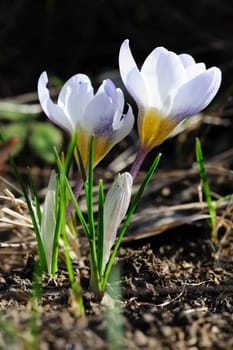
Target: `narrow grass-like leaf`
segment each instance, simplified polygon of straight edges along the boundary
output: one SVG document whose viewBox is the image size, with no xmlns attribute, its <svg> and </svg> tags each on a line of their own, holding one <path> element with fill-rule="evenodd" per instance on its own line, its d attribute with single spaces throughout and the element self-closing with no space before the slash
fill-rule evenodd
<svg viewBox="0 0 233 350">
<path fill-rule="evenodd" d="M 65 178 L 66 184 L 69 195 L 71 200 L 74 207 L 74 209 L 79 219 L 80 223 L 81 224 L 85 234 L 88 237 L 90 237 L 89 229 L 85 219 L 82 213 L 75 197 L 71 187 L 67 178 L 66 176 Z"/>
<path fill-rule="evenodd" d="M 26 185 L 25 187 L 24 181 L 19 173 L 16 165 L 12 157 L 11 158 L 10 156 L 9 161 L 15 173 L 17 179 L 22 189 L 28 208 L 29 212 L 35 232 L 38 246 L 38 252 L 40 260 L 41 268 L 42 266 L 43 271 L 48 271 L 47 266 L 46 260 L 45 253 L 42 240 L 40 234 L 40 228 L 38 225 L 38 221 L 35 215 L 35 213 L 33 209 L 31 201 L 27 192 Z"/>
<path fill-rule="evenodd" d="M 31 336 L 28 340 L 27 349 L 37 349 L 39 344 L 39 319 L 40 315 L 39 308 L 39 301 L 41 297 L 42 293 L 42 274 L 43 272 L 40 267 L 36 262 L 33 274 L 32 285 L 32 289 L 31 293 L 30 302 L 31 308 L 29 316 L 29 327 Z"/>
<path fill-rule="evenodd" d="M 70 142 L 68 148 L 67 153 L 65 159 L 64 170 L 67 177 L 68 175 L 71 163 L 75 149 L 76 145 L 77 147 L 77 141 L 79 132 L 78 128 L 73 134 Z"/>
<path fill-rule="evenodd" d="M 116 255 L 123 237 L 127 229 L 133 214 L 137 206 L 139 200 L 146 187 L 148 184 L 156 169 L 158 164 L 161 157 L 161 152 L 155 159 L 152 164 L 145 177 L 131 204 L 127 215 L 121 230 L 114 246 L 112 253 L 108 262 L 106 266 L 102 280 L 102 289 L 105 290 L 108 278 L 110 272 Z"/>
<path fill-rule="evenodd" d="M 85 182 L 84 187 L 86 194 L 87 203 L 88 217 L 89 228 L 90 236 L 89 240 L 90 248 L 90 257 L 91 273 L 90 288 L 96 293 L 97 297 L 101 289 L 100 282 L 99 270 L 97 257 L 96 240 L 97 240 L 95 226 L 94 221 L 93 198 L 93 170 L 94 148 L 94 136 L 92 136 L 90 143 L 89 155 L 88 174 L 88 181 Z"/>
<path fill-rule="evenodd" d="M 71 259 L 69 250 L 69 246 L 68 239 L 66 231 L 66 219 L 65 215 L 67 202 L 66 199 L 66 187 L 65 174 L 63 171 L 60 175 L 60 184 L 61 188 L 60 197 L 60 207 L 61 223 L 61 227 L 64 246 L 64 251 L 66 263 L 67 270 L 71 287 L 75 295 L 79 308 L 79 312 L 84 315 L 84 308 L 83 301 L 79 284 L 76 282 L 74 273 Z"/>
<path fill-rule="evenodd" d="M 103 226 L 104 200 L 103 181 L 101 180 L 99 181 L 98 192 L 98 217 L 97 236 L 97 257 L 98 263 L 99 273 L 100 277 L 102 273 L 103 251 L 103 240 L 104 242 L 103 233 Z"/>
<path fill-rule="evenodd" d="M 30 168 L 28 166 L 28 176 L 31 192 L 35 205 L 37 216 L 37 220 L 38 218 L 39 225 L 41 225 L 42 216 L 40 204 L 37 191 L 36 190 L 35 184 L 32 177 Z"/>
<path fill-rule="evenodd" d="M 93 165 L 94 145 L 94 138 L 92 135 L 90 143 L 89 158 L 88 177 L 88 181 L 85 182 L 85 187 L 87 195 L 87 205 L 88 215 L 88 219 L 90 234 L 90 239 L 94 241 L 95 241 L 95 228 L 94 221 L 93 202 Z"/>
<path fill-rule="evenodd" d="M 74 154 L 76 159 L 77 159 L 79 166 L 79 170 L 80 170 L 83 181 L 83 183 L 85 183 L 87 179 L 86 171 L 84 166 L 81 154 L 79 149 L 78 146 L 75 150 Z"/>
<path fill-rule="evenodd" d="M 207 204 L 210 217 L 211 229 L 211 240 L 213 244 L 216 240 L 216 212 L 215 207 L 212 201 L 211 194 L 207 178 L 204 162 L 201 144 L 198 138 L 196 138 L 196 154 L 197 162 L 199 169 L 201 180 L 202 180 L 203 188 Z"/>
<path fill-rule="evenodd" d="M 215 202 L 215 206 L 216 208 L 224 202 L 227 201 L 232 201 L 233 197 L 233 195 L 231 194 L 224 196 L 220 198 Z"/>
<path fill-rule="evenodd" d="M 74 194 L 70 185 L 69 181 L 65 175 L 65 170 L 60 158 L 56 149 L 54 149 L 56 160 L 59 171 L 59 173 L 64 175 L 65 177 L 66 186 L 71 200 L 74 207 L 76 213 L 83 228 L 85 234 L 88 238 L 90 236 L 89 229 L 85 219 L 80 209 Z"/>
<path fill-rule="evenodd" d="M 90 228 L 90 232 L 91 238 L 94 238 L 95 236 L 94 218 L 93 207 L 93 167 L 94 147 L 94 138 L 92 135 L 90 143 L 89 157 L 88 176 L 88 201 L 87 205 L 88 209 L 88 220 Z"/>
</svg>

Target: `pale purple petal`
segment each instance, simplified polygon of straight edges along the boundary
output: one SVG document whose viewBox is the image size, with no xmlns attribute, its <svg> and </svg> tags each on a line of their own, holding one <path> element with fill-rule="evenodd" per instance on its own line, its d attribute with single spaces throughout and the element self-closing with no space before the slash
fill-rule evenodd
<svg viewBox="0 0 233 350">
<path fill-rule="evenodd" d="M 117 93 L 116 88 L 114 84 L 110 79 L 105 79 L 107 80 L 104 80 L 101 86 L 102 86 L 105 92 L 112 101 L 112 103 L 114 106 L 117 105 Z"/>
<path fill-rule="evenodd" d="M 93 88 L 89 79 L 86 75 L 82 74 L 77 74 L 70 78 L 64 85 L 60 92 L 58 99 L 58 105 L 62 106 L 65 111 L 67 116 L 75 127 L 79 124 L 83 124 L 83 118 L 85 110 L 88 104 L 94 96 L 93 92 Z"/>
<path fill-rule="evenodd" d="M 215 96 L 220 86 L 221 82 L 221 72 L 217 67 L 212 67 L 203 73 L 199 75 L 193 79 L 189 81 L 180 88 L 174 98 L 173 103 L 172 109 L 169 117 L 177 121 L 178 122 L 185 118 L 193 115 L 203 110 L 212 100 Z"/>
<path fill-rule="evenodd" d="M 204 63 L 200 63 L 187 67 L 185 71 L 186 75 L 186 83 L 189 80 L 191 80 L 202 73 L 206 71 L 206 67 Z"/>
<path fill-rule="evenodd" d="M 121 122 L 123 112 L 124 104 L 124 96 L 122 90 L 118 88 L 116 91 L 117 93 L 116 109 L 112 124 L 113 130 L 116 130 L 119 126 L 120 120 Z"/>
<path fill-rule="evenodd" d="M 196 64 L 195 60 L 194 59 L 191 55 L 187 54 L 180 54 L 179 56 L 180 60 L 182 63 L 185 69 L 186 68 Z"/>
<path fill-rule="evenodd" d="M 119 142 L 127 136 L 131 131 L 133 127 L 134 123 L 134 117 L 132 109 L 130 105 L 129 104 L 127 113 L 123 115 L 120 121 L 119 121 L 117 129 L 114 129 L 114 131 L 112 137 L 112 141 L 113 145 L 114 145 Z"/>
<path fill-rule="evenodd" d="M 163 48 L 159 48 L 154 50 L 153 50 L 151 54 L 147 57 L 142 66 L 141 71 L 146 87 L 147 85 L 148 101 L 148 105 L 158 108 L 160 108 L 162 104 L 159 88 L 159 83 L 157 75 L 156 66 L 157 68 L 157 63 L 160 53 L 160 49 L 163 50 Z"/>
<path fill-rule="evenodd" d="M 49 91 L 47 88 L 48 79 L 47 74 L 46 72 L 43 72 L 39 78 L 38 85 L 38 95 L 41 106 L 43 110 L 47 116 L 51 121 L 59 126 L 64 129 L 72 133 L 74 129 L 74 126 L 65 113 L 62 107 L 61 107 L 54 103 L 50 97 Z"/>
<path fill-rule="evenodd" d="M 112 131 L 112 127 L 113 119 L 115 111 L 112 104 L 111 100 L 107 94 L 103 91 L 98 91 L 98 92 L 91 101 L 88 105 L 85 111 L 84 115 L 84 119 L 82 127 L 88 130 L 92 133 L 96 133 L 104 136 L 108 136 Z"/>
<path fill-rule="evenodd" d="M 150 103 L 151 106 L 157 108 L 161 108 L 161 105 L 157 106 L 156 103 L 156 95 L 159 93 L 161 103 L 163 103 L 167 98 L 175 90 L 185 81 L 185 70 L 178 56 L 174 52 L 169 51 L 162 47 L 158 47 L 148 56 L 143 65 L 141 71 L 145 80 L 146 80 L 149 86 L 148 90 L 151 96 Z M 154 93 L 156 89 L 158 92 Z"/>
<path fill-rule="evenodd" d="M 139 106 L 143 106 L 147 104 L 148 100 L 148 93 L 145 84 L 137 66 L 131 53 L 129 46 L 129 41 L 125 40 L 122 44 L 120 49 L 119 58 L 119 66 L 121 77 L 125 86 L 129 93 L 135 100 Z"/>
</svg>

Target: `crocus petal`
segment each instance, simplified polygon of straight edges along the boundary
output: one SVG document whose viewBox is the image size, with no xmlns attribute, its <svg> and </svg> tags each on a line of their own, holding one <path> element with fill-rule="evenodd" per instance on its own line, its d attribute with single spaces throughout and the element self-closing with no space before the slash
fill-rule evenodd
<svg viewBox="0 0 233 350">
<path fill-rule="evenodd" d="M 123 139 L 129 134 L 133 127 L 134 121 L 134 117 L 132 111 L 132 107 L 131 109 L 130 105 L 128 111 L 126 115 L 123 115 L 121 119 L 117 125 L 117 129 L 109 131 L 109 135 L 106 131 L 103 131 L 99 130 L 99 132 L 95 134 L 94 149 L 94 165 L 96 166 L 103 157 L 113 148 L 115 144 L 119 142 Z"/>
<path fill-rule="evenodd" d="M 130 105 L 129 104 L 127 113 L 123 115 L 121 119 L 118 124 L 118 126 L 114 131 L 112 138 L 112 141 L 113 145 L 114 145 L 119 142 L 127 136 L 131 131 L 133 127 L 134 123 L 134 117 L 132 109 Z"/>
<path fill-rule="evenodd" d="M 67 81 L 62 88 L 58 97 L 58 105 L 62 106 L 65 111 L 67 116 L 71 121 L 72 125 L 76 126 L 85 124 L 84 117 L 83 118 L 86 107 L 93 97 L 93 88 L 91 84 L 90 80 L 87 75 L 81 74 L 76 74 Z"/>
<path fill-rule="evenodd" d="M 204 63 L 200 63 L 193 65 L 186 68 L 185 72 L 186 76 L 186 83 L 189 80 L 191 80 L 202 73 L 206 71 L 206 67 Z"/>
<path fill-rule="evenodd" d="M 114 84 L 110 79 L 105 79 L 100 87 L 100 90 L 102 87 L 109 98 L 110 98 L 113 105 L 113 106 L 117 105 L 117 90 Z"/>
<path fill-rule="evenodd" d="M 187 54 L 181 54 L 180 53 L 179 58 L 182 63 L 185 69 L 186 68 L 196 64 L 195 60 L 194 59 L 191 55 Z"/>
<path fill-rule="evenodd" d="M 104 272 L 105 267 L 109 259 L 111 249 L 115 241 L 118 228 L 121 222 L 125 216 L 130 202 L 132 189 L 133 180 L 131 175 L 127 172 L 117 176 L 117 177 L 110 188 L 107 194 L 104 205 L 104 214 L 103 221 L 104 225 L 103 238 L 103 252 L 102 271 Z"/>
<path fill-rule="evenodd" d="M 153 97 L 150 99 L 152 100 L 150 106 L 158 109 L 162 108 L 165 114 L 167 111 L 163 109 L 170 107 L 163 105 L 169 95 L 181 85 L 185 80 L 185 70 L 178 57 L 174 52 L 169 51 L 162 47 L 157 47 L 148 57 L 143 65 L 142 69 L 142 73 L 146 74 L 146 80 L 150 85 L 149 90 L 152 91 L 156 88 L 158 89 L 158 93 L 160 97 L 161 105 L 157 105 L 155 101 L 153 104 Z M 153 86 L 153 81 L 157 81 L 157 87 Z M 151 64 L 155 65 L 154 66 L 154 70 L 152 70 Z"/>
<path fill-rule="evenodd" d="M 164 101 L 168 99 L 166 98 L 174 92 L 185 80 L 185 70 L 177 55 L 174 53 L 169 51 L 162 47 L 158 47 L 148 56 L 143 65 L 141 71 L 145 81 L 147 82 L 150 99 L 150 106 L 158 109 L 162 108 L 169 107 L 164 105 Z M 158 94 L 160 98 L 160 102 L 158 105 Z M 164 111 L 165 114 L 168 111 Z"/>
<path fill-rule="evenodd" d="M 122 120 L 122 113 L 124 106 L 124 96 L 122 90 L 118 88 L 119 89 L 116 89 L 117 96 L 116 107 L 116 111 L 113 120 L 113 125 L 112 123 L 113 130 L 114 130 L 118 129 L 120 121 Z"/>
<path fill-rule="evenodd" d="M 111 100 L 108 96 L 105 91 L 101 91 L 96 94 L 90 102 L 87 107 L 84 113 L 85 129 L 89 129 L 90 133 L 100 134 L 108 136 L 112 132 L 113 112 L 113 106 Z"/>
<path fill-rule="evenodd" d="M 129 41 L 125 40 L 122 44 L 120 49 L 119 58 L 119 67 L 121 76 L 124 83 L 127 89 L 130 94 L 135 100 L 137 104 L 143 106 L 148 102 L 148 95 L 146 86 L 141 75 L 132 55 L 129 46 Z"/>
<path fill-rule="evenodd" d="M 173 100 L 173 104 L 171 112 L 170 117 L 178 122 L 185 118 L 193 115 L 199 112 L 205 108 L 212 100 L 215 96 L 220 86 L 221 80 L 221 72 L 217 67 L 212 67 L 203 73 L 199 75 L 182 86 L 181 86 Z"/>
<path fill-rule="evenodd" d="M 41 106 L 43 110 L 50 120 L 62 128 L 66 130 L 71 133 L 73 132 L 74 128 L 74 126 L 71 121 L 66 115 L 63 109 L 52 101 L 50 97 L 49 91 L 47 88 L 48 79 L 47 74 L 46 72 L 43 72 L 40 77 L 38 83 L 38 95 Z"/>
</svg>

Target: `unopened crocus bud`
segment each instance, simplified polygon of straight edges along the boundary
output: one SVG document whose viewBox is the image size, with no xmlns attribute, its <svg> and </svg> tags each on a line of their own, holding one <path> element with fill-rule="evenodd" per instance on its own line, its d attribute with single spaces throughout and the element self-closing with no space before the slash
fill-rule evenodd
<svg viewBox="0 0 233 350">
<path fill-rule="evenodd" d="M 47 193 L 45 198 L 43 210 L 42 217 L 40 232 L 41 239 L 43 244 L 48 271 L 49 275 L 51 273 L 52 259 L 54 239 L 56 224 L 56 215 L 55 211 L 56 207 L 56 174 L 54 170 L 50 177 Z"/>
<path fill-rule="evenodd" d="M 118 175 L 109 190 L 106 197 L 104 205 L 104 215 L 103 222 L 104 226 L 103 249 L 103 253 L 102 272 L 105 268 L 110 256 L 110 252 L 115 240 L 117 233 L 118 228 L 122 221 L 125 216 L 128 209 L 131 197 L 132 188 L 133 180 L 131 174 L 127 172 Z"/>
</svg>

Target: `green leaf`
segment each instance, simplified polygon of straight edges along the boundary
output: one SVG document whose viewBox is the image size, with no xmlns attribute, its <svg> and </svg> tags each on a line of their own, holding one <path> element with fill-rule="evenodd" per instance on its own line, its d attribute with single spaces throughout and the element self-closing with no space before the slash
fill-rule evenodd
<svg viewBox="0 0 233 350">
<path fill-rule="evenodd" d="M 199 170 L 201 179 L 203 184 L 203 189 L 208 207 L 209 215 L 210 215 L 211 227 L 212 232 L 211 233 L 211 240 L 214 244 L 216 240 L 216 233 L 217 235 L 216 228 L 216 211 L 211 197 L 211 193 L 209 185 L 205 168 L 204 160 L 202 150 L 201 144 L 198 138 L 196 138 L 196 157 Z"/>
<path fill-rule="evenodd" d="M 15 155 L 19 153 L 22 149 L 25 143 L 26 137 L 28 133 L 28 127 L 27 123 L 10 123 L 12 124 L 5 125 L 1 130 L 1 134 L 4 140 L 7 140 L 12 137 L 17 137 L 18 141 L 15 145 L 13 151 L 12 150 L 12 155 Z"/>
<path fill-rule="evenodd" d="M 103 234 L 103 230 L 104 224 L 103 226 L 104 207 L 104 198 L 103 181 L 101 180 L 99 180 L 98 195 L 98 216 L 97 235 L 97 242 L 98 244 L 97 255 L 98 263 L 99 273 L 100 277 L 102 273 L 103 251 L 103 243 L 104 239 Z"/>
<path fill-rule="evenodd" d="M 62 142 L 62 132 L 51 124 L 44 122 L 41 122 L 33 124 L 29 138 L 29 144 L 32 148 L 36 154 L 38 156 L 44 161 L 48 162 L 49 163 L 54 163 L 55 161 L 53 146 L 59 147 Z"/>
</svg>

